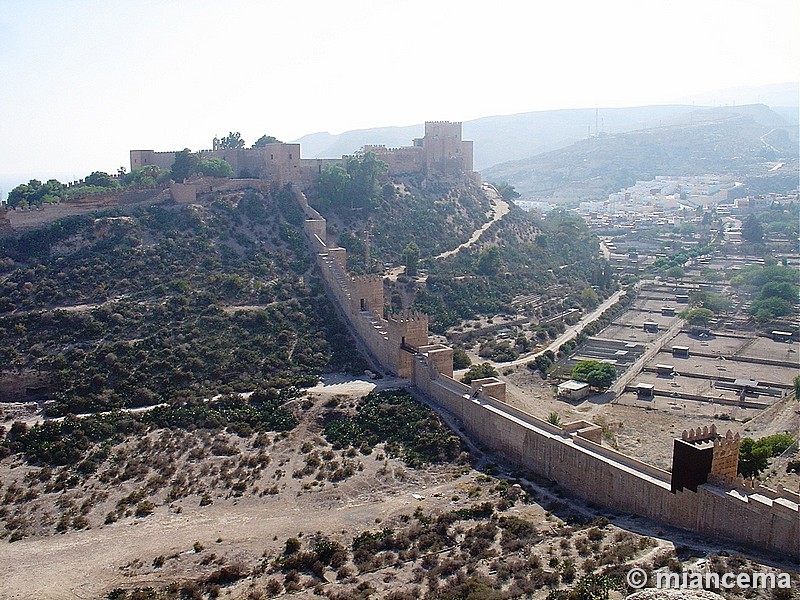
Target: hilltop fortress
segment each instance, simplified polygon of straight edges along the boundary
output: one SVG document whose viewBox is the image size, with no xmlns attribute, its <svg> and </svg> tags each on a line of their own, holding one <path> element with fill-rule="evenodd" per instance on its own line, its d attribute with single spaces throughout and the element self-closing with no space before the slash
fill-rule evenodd
<svg viewBox="0 0 800 600">
<path fill-rule="evenodd" d="M 428 315 L 413 311 L 386 314 L 383 279 L 377 275 L 354 276 L 346 271 L 346 249 L 328 243 L 326 220 L 307 201 L 301 190 L 313 184 L 326 165 L 339 164 L 346 159 L 301 159 L 299 144 L 272 144 L 256 149 L 221 149 L 217 142 L 212 150 L 201 151 L 200 155 L 228 160 L 239 179 L 205 180 L 160 189 L 123 191 L 39 210 L 8 211 L 15 221 L 6 220 L 6 226 L 33 227 L 48 219 L 119 205 L 168 200 L 194 202 L 198 193 L 253 188 L 269 189 L 275 184 L 291 184 L 305 216 L 304 228 L 308 243 L 331 300 L 353 333 L 361 350 L 382 370 L 410 380 L 423 396 L 459 421 L 459 428 L 481 445 L 504 456 L 509 463 L 556 482 L 573 495 L 611 510 L 639 515 L 694 532 L 725 538 L 800 560 L 800 493 L 783 489 L 772 490 L 737 476 L 739 436 L 699 427 L 685 432 L 674 441 L 672 471 L 661 470 L 602 444 L 602 428 L 582 420 L 557 426 L 506 404 L 506 384 L 495 378 L 478 379 L 466 385 L 453 378 L 453 348 L 429 342 Z M 391 149 L 381 146 L 364 147 L 389 165 L 389 175 L 413 175 L 454 180 L 465 177 L 480 181 L 472 169 L 472 142 L 461 140 L 461 123 L 426 122 L 424 136 L 409 147 Z M 135 149 L 131 153 L 131 169 L 149 165 L 170 169 L 177 153 Z"/>
<path fill-rule="evenodd" d="M 206 177 L 184 183 L 171 183 L 168 189 L 160 188 L 129 190 L 112 189 L 103 194 L 90 193 L 85 196 L 76 196 L 67 202 L 41 207 L 34 210 L 0 210 L 0 233 L 9 233 L 37 227 L 59 218 L 112 207 L 172 199 L 181 203 L 195 202 L 198 193 L 217 191 L 224 192 L 256 187 L 266 189 L 274 185 L 290 184 L 300 190 L 311 188 L 327 165 L 342 165 L 348 157 L 325 159 L 301 159 L 301 145 L 294 143 L 275 143 L 256 148 L 225 149 L 221 147 L 220 140 L 215 138 L 210 149 L 197 152 L 203 158 L 220 158 L 231 164 L 234 179 Z M 479 184 L 481 175 L 473 171 L 473 142 L 462 140 L 462 126 L 461 122 L 431 121 L 424 124 L 424 137 L 413 140 L 413 146 L 394 148 L 374 145 L 366 146 L 360 152 L 371 152 L 388 165 L 388 175 L 393 176 L 415 175 L 428 179 L 450 180 L 467 177 Z M 151 165 L 168 170 L 174 163 L 177 151 L 130 150 L 130 171 Z"/>
<path fill-rule="evenodd" d="M 362 152 L 372 152 L 389 167 L 389 175 L 394 176 L 414 174 L 420 174 L 427 178 L 434 177 L 452 178 L 465 174 L 478 182 L 479 176 L 473 169 L 473 141 L 462 141 L 462 123 L 437 121 L 425 123 L 424 137 L 413 140 L 413 145 L 408 147 L 390 148 L 383 146 L 365 146 Z M 229 162 L 236 178 L 256 178 L 281 184 L 291 183 L 303 188 L 313 184 L 326 166 L 342 163 L 346 157 L 339 159 L 301 159 L 301 145 L 294 143 L 273 143 L 257 148 L 226 149 L 220 148 L 220 140 L 215 137 L 212 149 L 198 151 L 201 158 L 219 158 Z M 148 165 L 154 165 L 163 169 L 170 169 L 175 159 L 176 151 L 158 152 L 151 150 L 130 150 L 130 166 L 132 171 Z"/>
</svg>

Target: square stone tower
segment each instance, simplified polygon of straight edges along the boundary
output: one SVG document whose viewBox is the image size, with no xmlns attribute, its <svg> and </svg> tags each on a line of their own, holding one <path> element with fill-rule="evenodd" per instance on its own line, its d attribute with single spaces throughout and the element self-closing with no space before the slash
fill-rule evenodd
<svg viewBox="0 0 800 600">
<path fill-rule="evenodd" d="M 383 316 L 384 302 L 383 280 L 381 276 L 375 275 L 364 275 L 362 276 L 353 276 L 350 281 L 352 293 L 351 300 L 351 310 L 353 314 L 362 311 L 370 311 L 380 318 Z"/>
<path fill-rule="evenodd" d="M 709 482 L 730 483 L 736 478 L 738 463 L 740 441 L 739 436 L 728 431 L 724 437 L 718 434 L 713 424 L 710 429 L 706 427 L 683 431 L 681 438 L 674 440 L 674 444 L 671 487 L 673 493 L 687 488 L 696 492 L 698 486 Z"/>
<path fill-rule="evenodd" d="M 390 363 L 390 370 L 401 377 L 410 377 L 413 373 L 412 360 L 417 349 L 428 344 L 428 316 L 421 312 L 405 310 L 395 315 L 390 315 L 388 321 L 388 356 Z"/>
<path fill-rule="evenodd" d="M 425 158 L 425 165 L 426 175 L 452 176 L 461 173 L 470 173 L 473 169 L 473 149 L 471 141 L 466 142 L 462 140 L 462 124 L 458 122 L 437 121 L 425 123 L 425 135 L 422 142 Z"/>
</svg>

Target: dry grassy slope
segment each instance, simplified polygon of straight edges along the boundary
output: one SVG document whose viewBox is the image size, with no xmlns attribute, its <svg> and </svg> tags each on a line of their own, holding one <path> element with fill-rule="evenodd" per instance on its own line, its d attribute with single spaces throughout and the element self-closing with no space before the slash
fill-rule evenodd
<svg viewBox="0 0 800 600">
<path fill-rule="evenodd" d="M 302 597 L 353 598 L 371 590 L 373 597 L 404 598 L 462 596 L 466 588 L 475 586 L 544 598 L 552 585 L 572 585 L 584 573 L 618 569 L 615 565 L 635 563 L 648 567 L 674 564 L 674 544 L 692 546 L 692 539 L 639 524 L 640 535 L 603 522 L 565 527 L 564 522 L 579 518 L 586 524 L 594 512 L 568 500 L 546 482 L 525 482 L 529 495 L 518 499 L 506 482 L 484 474 L 498 468 L 474 451 L 470 461 L 412 470 L 377 448 L 369 455 L 331 449 L 318 434 L 332 398 L 336 397 L 339 411 L 356 401 L 338 393 L 348 389 L 335 385 L 294 406 L 303 419 L 300 426 L 287 434 L 240 438 L 222 433 L 156 431 L 139 440 L 117 446 L 98 474 L 62 492 L 46 492 L 38 470 L 6 459 L 2 464 L 4 519 L 29 523 L 28 538 L 0 545 L 0 598 L 100 598 L 114 589 L 156 588 L 160 598 L 171 598 L 169 584 L 189 597 L 262 598 L 294 589 Z M 298 537 L 305 552 L 323 537 L 339 543 L 347 551 L 344 563 L 323 567 L 319 577 L 310 571 L 288 572 L 275 565 L 289 537 Z M 379 532 L 388 526 L 395 532 L 388 545 L 362 554 L 352 552 L 353 539 L 363 532 Z M 106 516 L 134 491 L 145 489 L 144 501 L 155 504 L 151 514 L 136 515 L 136 505 L 125 505 L 117 521 L 105 524 Z M 495 517 L 464 515 L 436 523 L 436 515 L 473 507 L 488 500 L 496 509 Z M 355 465 L 353 475 L 337 483 L 329 481 L 334 462 Z M 35 492 L 27 499 L 9 497 L 8 490 L 19 486 Z M 737 568 L 766 569 L 757 562 L 736 558 Z M 322 458 L 320 468 L 303 471 L 315 452 Z M 56 534 L 56 524 L 66 514 L 70 526 Z M 708 550 L 681 555 L 689 564 Z M 116 474 L 115 482 L 102 482 L 103 474 Z M 711 558 L 724 569 L 727 559 Z M 200 502 L 205 493 L 212 503 Z"/>
</svg>

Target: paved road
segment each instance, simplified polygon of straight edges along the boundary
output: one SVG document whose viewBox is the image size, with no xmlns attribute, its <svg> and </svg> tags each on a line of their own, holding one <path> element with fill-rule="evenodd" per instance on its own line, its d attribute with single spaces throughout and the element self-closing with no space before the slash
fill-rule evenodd
<svg viewBox="0 0 800 600">
<path fill-rule="evenodd" d="M 596 320 L 607 309 L 618 302 L 621 297 L 626 293 L 625 290 L 618 290 L 597 307 L 595 310 L 581 318 L 575 325 L 568 326 L 567 329 L 545 348 L 523 356 L 513 361 L 507 362 L 495 362 L 488 360 L 481 359 L 480 362 L 488 362 L 498 369 L 518 365 L 525 364 L 549 350 L 555 353 L 565 343 L 577 337 L 588 324 Z"/>
</svg>

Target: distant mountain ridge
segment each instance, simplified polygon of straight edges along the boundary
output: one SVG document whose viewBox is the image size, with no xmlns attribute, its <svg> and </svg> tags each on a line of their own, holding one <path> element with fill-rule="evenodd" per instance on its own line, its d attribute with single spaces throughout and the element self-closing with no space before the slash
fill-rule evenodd
<svg viewBox="0 0 800 600">
<path fill-rule="evenodd" d="M 639 180 L 646 180 L 659 175 L 687 176 L 708 173 L 731 173 L 743 178 L 764 176 L 777 161 L 788 163 L 777 175 L 784 176 L 796 187 L 798 150 L 798 127 L 765 105 L 709 108 L 678 115 L 667 125 L 617 134 L 602 134 L 595 138 L 581 140 L 567 147 L 525 158 L 496 165 L 481 172 L 484 178 L 491 181 L 506 181 L 515 186 L 525 199 L 572 203 L 582 200 L 600 199 Z"/>
<path fill-rule="evenodd" d="M 539 111 L 507 115 L 490 116 L 463 122 L 463 138 L 475 142 L 474 167 L 480 171 L 505 162 L 522 159 L 559 149 L 598 134 L 616 134 L 682 123 L 695 112 L 723 102 L 731 104 L 739 100 L 739 106 L 758 102 L 767 104 L 790 124 L 797 124 L 800 101 L 800 89 L 797 83 L 788 83 L 723 90 L 684 98 L 673 104 L 619 108 L 592 108 Z M 423 136 L 424 124 L 404 125 L 347 131 L 336 135 L 325 132 L 306 135 L 297 140 L 302 146 L 303 156 L 309 158 L 335 158 L 355 152 L 365 145 L 372 144 L 394 147 L 411 145 L 413 139 Z"/>
<path fill-rule="evenodd" d="M 670 105 L 627 108 L 567 109 L 485 117 L 463 123 L 463 138 L 475 142 L 474 160 L 476 171 L 496 164 L 531 156 L 569 145 L 594 133 L 597 126 L 602 132 L 615 133 L 657 126 L 665 121 L 670 121 L 695 110 L 693 106 Z M 414 138 L 424 135 L 424 124 L 406 126 L 352 130 L 335 135 L 325 132 L 310 134 L 299 138 L 304 158 L 335 158 L 355 152 L 365 145 L 384 145 L 388 147 L 410 146 Z"/>
<path fill-rule="evenodd" d="M 710 106 L 730 106 L 760 104 L 764 104 L 773 109 L 790 107 L 794 109 L 794 118 L 790 120 L 796 123 L 798 119 L 797 113 L 800 94 L 800 85 L 797 81 L 756 86 L 741 86 L 686 96 L 674 99 L 674 103 Z"/>
</svg>

